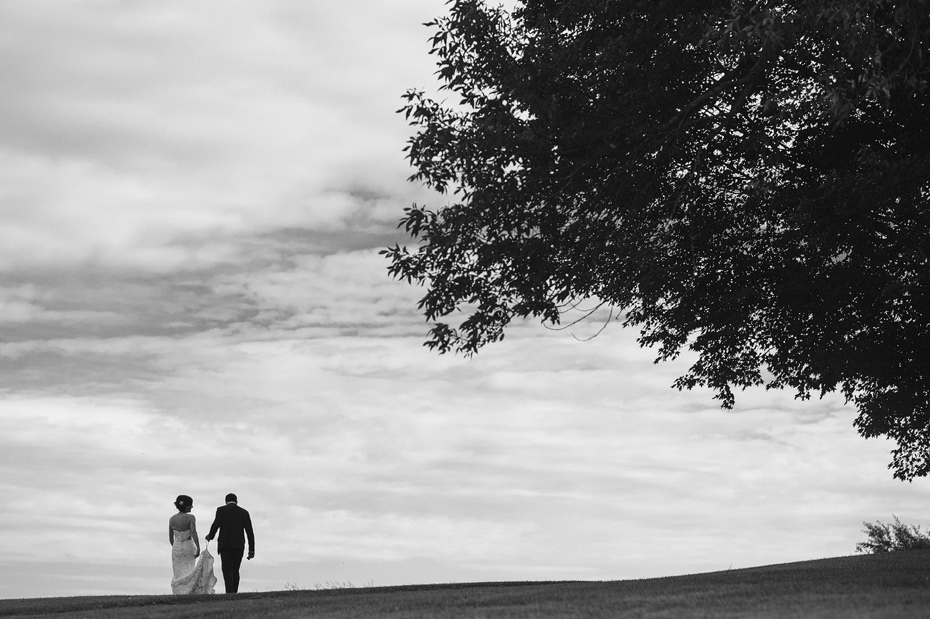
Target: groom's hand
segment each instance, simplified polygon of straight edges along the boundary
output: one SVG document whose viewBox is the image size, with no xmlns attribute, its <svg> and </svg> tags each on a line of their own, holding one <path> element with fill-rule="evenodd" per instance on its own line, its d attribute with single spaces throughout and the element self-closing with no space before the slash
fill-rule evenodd
<svg viewBox="0 0 930 619">
<path fill-rule="evenodd" d="M 248 554 L 247 559 L 249 560 L 253 559 L 255 555 L 254 551 L 250 551 Z"/>
</svg>

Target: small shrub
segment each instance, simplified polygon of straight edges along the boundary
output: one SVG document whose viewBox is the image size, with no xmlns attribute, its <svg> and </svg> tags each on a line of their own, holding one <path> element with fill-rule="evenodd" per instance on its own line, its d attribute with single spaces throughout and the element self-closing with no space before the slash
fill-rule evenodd
<svg viewBox="0 0 930 619">
<path fill-rule="evenodd" d="M 897 516 L 893 515 L 894 523 L 888 524 L 878 521 L 874 523 L 864 522 L 864 531 L 868 536 L 867 541 L 856 544 L 856 551 L 860 553 L 869 553 L 874 554 L 905 550 L 930 549 L 930 536 L 921 532 L 920 527 L 901 523 Z"/>
</svg>

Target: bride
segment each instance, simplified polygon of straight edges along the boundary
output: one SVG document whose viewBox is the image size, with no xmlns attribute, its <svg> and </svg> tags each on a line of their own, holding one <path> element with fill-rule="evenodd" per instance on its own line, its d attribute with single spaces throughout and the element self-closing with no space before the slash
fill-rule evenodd
<svg viewBox="0 0 930 619">
<path fill-rule="evenodd" d="M 172 545 L 172 557 L 173 577 L 171 584 L 173 594 L 202 594 L 213 593 L 217 580 L 213 571 L 213 559 L 208 549 L 201 555 L 199 539 L 196 527 L 196 517 L 191 513 L 193 502 L 192 498 L 186 495 L 179 495 L 174 503 L 179 512 L 169 518 L 169 541 Z M 201 561 L 195 561 L 199 556 Z"/>
</svg>

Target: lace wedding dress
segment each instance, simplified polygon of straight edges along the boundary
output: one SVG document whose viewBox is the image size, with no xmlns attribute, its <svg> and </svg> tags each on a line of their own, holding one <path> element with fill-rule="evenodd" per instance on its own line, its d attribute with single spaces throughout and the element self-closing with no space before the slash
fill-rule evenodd
<svg viewBox="0 0 930 619">
<path fill-rule="evenodd" d="M 173 578 L 171 582 L 172 592 L 177 595 L 192 594 L 213 594 L 217 580 L 214 572 L 214 560 L 208 549 L 204 550 L 199 559 L 195 561 L 196 546 L 191 538 L 191 532 L 173 530 L 172 558 Z"/>
</svg>

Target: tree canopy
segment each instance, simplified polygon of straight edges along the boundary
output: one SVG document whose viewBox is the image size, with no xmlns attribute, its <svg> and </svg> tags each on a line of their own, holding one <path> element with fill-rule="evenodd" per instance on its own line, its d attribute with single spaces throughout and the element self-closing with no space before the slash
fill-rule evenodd
<svg viewBox="0 0 930 619">
<path fill-rule="evenodd" d="M 414 180 L 447 195 L 442 206 L 412 205 L 400 221 L 417 245 L 386 249 L 392 275 L 427 288 L 419 307 L 433 325 L 426 345 L 437 350 L 470 353 L 501 338 L 512 319 L 531 317 L 553 325 L 580 299 L 594 299 L 613 310 L 624 325 L 638 328 L 640 344 L 655 347 L 664 361 L 690 348 L 697 359 L 676 387 L 710 386 L 726 407 L 734 406 L 734 390 L 758 385 L 795 390 L 801 398 L 840 390 L 859 410 L 855 425 L 864 437 L 887 436 L 897 441 L 890 466 L 897 478 L 912 479 L 930 471 L 930 0 L 523 0 L 511 11 L 476 0 L 451 0 L 448 14 L 428 24 L 445 100 L 408 90 L 402 111 L 417 130 L 406 146 Z M 465 319 L 452 324 L 449 317 L 460 311 Z"/>
</svg>

